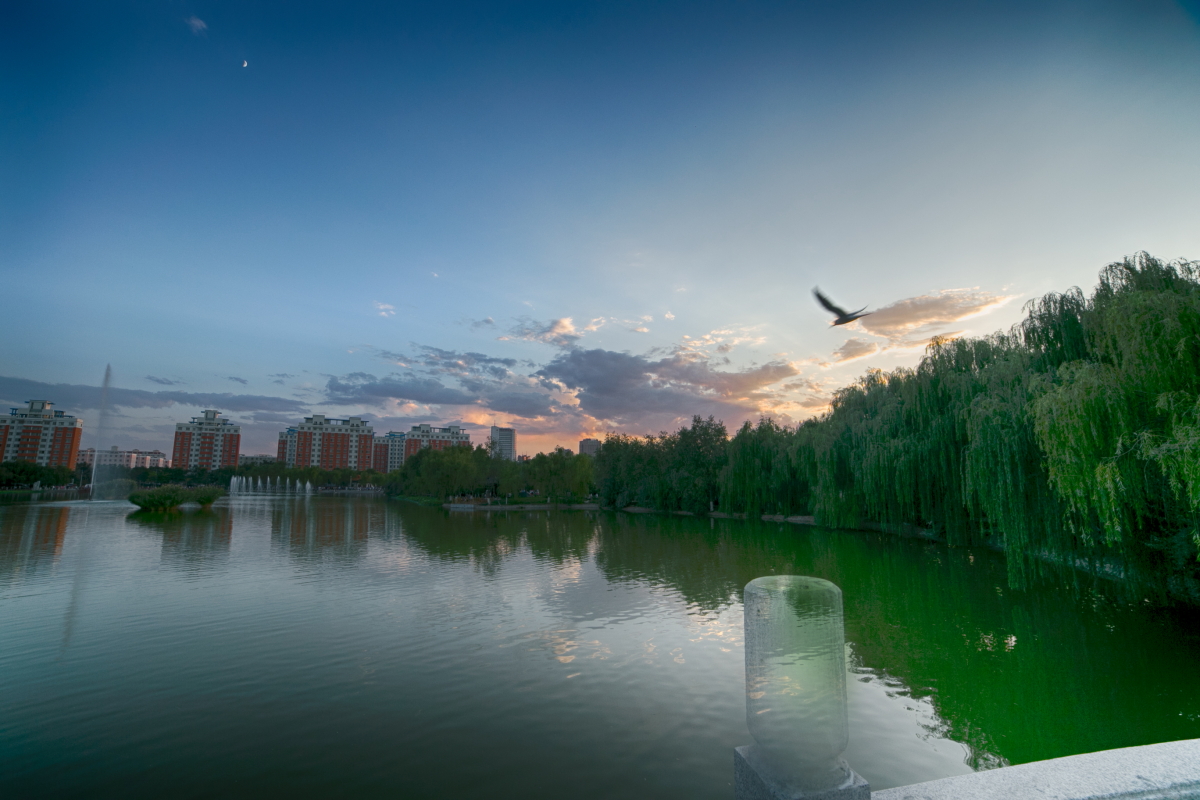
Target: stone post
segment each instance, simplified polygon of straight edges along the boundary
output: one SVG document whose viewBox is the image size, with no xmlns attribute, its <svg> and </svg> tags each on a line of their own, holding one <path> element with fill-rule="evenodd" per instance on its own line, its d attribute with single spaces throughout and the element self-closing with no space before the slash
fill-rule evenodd
<svg viewBox="0 0 1200 800">
<path fill-rule="evenodd" d="M 735 797 L 743 800 L 870 800 L 870 788 L 866 781 L 851 770 L 841 756 L 847 746 L 848 734 L 842 595 L 837 585 L 822 579 L 798 576 L 771 576 L 754 579 L 744 589 L 747 724 L 756 744 L 735 748 Z"/>
</svg>

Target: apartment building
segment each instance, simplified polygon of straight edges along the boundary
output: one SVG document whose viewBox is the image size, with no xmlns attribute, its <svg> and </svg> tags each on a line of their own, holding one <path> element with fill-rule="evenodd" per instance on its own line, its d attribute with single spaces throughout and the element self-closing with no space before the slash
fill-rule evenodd
<svg viewBox="0 0 1200 800">
<path fill-rule="evenodd" d="M 277 462 L 277 456 L 270 454 L 258 454 L 254 455 L 239 455 L 239 466 L 244 466 L 259 465 Z"/>
<path fill-rule="evenodd" d="M 27 461 L 43 466 L 73 468 L 77 458 L 84 420 L 54 409 L 52 402 L 44 400 L 28 401 L 28 409 L 11 408 L 8 417 L 0 417 L 0 461 Z"/>
<path fill-rule="evenodd" d="M 193 417 L 190 423 L 177 423 L 171 462 L 174 467 L 188 470 L 199 469 L 209 470 L 239 466 L 240 427 L 229 420 L 220 418 L 220 411 L 206 409 L 201 416 Z"/>
<path fill-rule="evenodd" d="M 303 422 L 280 433 L 278 442 L 277 461 L 283 462 L 289 467 L 318 467 L 322 469 L 348 469 L 363 470 L 372 468 L 374 456 L 374 429 L 357 416 L 344 419 L 328 418 L 320 414 L 305 418 Z"/>
<path fill-rule="evenodd" d="M 171 466 L 171 461 L 164 452 L 157 450 L 152 451 L 128 450 L 119 450 L 117 446 L 113 446 L 108 450 L 102 450 L 98 451 L 94 448 L 89 448 L 79 451 L 76 466 L 80 465 L 95 466 L 99 462 L 100 467 L 111 466 L 130 468 L 163 468 Z"/>
<path fill-rule="evenodd" d="M 385 435 L 375 437 L 373 447 L 372 468 L 379 472 L 390 472 L 401 468 L 404 462 L 406 434 L 401 432 L 390 432 Z"/>
<path fill-rule="evenodd" d="M 454 446 L 470 446 L 470 439 L 468 434 L 462 431 L 461 426 L 453 425 L 442 428 L 432 426 L 428 424 L 412 426 L 412 430 L 405 434 L 404 453 L 407 458 L 426 448 L 438 450 Z"/>
</svg>

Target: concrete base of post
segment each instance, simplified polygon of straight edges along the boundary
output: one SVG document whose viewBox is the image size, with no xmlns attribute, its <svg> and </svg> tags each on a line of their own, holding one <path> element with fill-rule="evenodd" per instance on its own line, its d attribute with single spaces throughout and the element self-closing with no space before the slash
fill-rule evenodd
<svg viewBox="0 0 1200 800">
<path fill-rule="evenodd" d="M 756 745 L 734 748 L 734 783 L 736 800 L 870 800 L 871 794 L 869 783 L 850 769 L 848 782 L 842 786 L 825 790 L 806 791 L 793 788 L 776 779 L 766 770 L 762 768 L 760 760 L 755 757 Z"/>
</svg>

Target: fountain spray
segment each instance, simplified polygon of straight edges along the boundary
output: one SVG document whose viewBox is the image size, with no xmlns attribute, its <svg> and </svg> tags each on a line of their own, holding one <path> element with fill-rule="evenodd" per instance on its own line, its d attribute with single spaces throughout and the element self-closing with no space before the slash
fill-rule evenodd
<svg viewBox="0 0 1200 800">
<path fill-rule="evenodd" d="M 109 392 L 112 374 L 111 364 L 107 364 L 101 389 L 100 404 L 96 441 L 94 450 L 90 497 L 91 501 L 98 499 L 98 475 L 101 458 L 102 443 L 107 432 Z"/>
</svg>

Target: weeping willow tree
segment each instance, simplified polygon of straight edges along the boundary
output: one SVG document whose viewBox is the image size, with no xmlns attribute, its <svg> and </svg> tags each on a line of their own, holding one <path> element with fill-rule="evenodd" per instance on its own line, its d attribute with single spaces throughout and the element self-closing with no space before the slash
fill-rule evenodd
<svg viewBox="0 0 1200 800">
<path fill-rule="evenodd" d="M 794 446 L 794 431 L 769 419 L 761 419 L 756 426 L 747 421 L 728 444 L 728 464 L 723 472 L 720 489 L 720 503 L 722 508 L 757 516 L 764 513 L 788 513 L 808 505 L 808 482 L 802 474 L 797 452 Z"/>
<path fill-rule="evenodd" d="M 1035 433 L 1046 462 L 1050 482 L 1065 505 L 1064 523 L 1084 546 L 1107 546 L 1136 565 L 1170 574 L 1173 591 L 1193 593 L 1195 554 L 1200 545 L 1200 505 L 1196 481 L 1200 451 L 1196 444 L 1197 405 L 1200 400 L 1200 285 L 1195 262 L 1166 263 L 1142 254 L 1108 266 L 1101 274 L 1099 286 L 1081 316 L 1086 356 L 1060 364 L 1047 389 L 1030 403 Z"/>
<path fill-rule="evenodd" d="M 655 437 L 609 437 L 596 469 L 604 501 L 619 506 L 631 503 L 669 510 L 700 510 L 701 501 L 684 502 L 680 486 L 695 484 L 700 464 L 722 463 L 716 494 L 723 512 L 812 514 L 823 524 L 851 528 L 867 522 L 916 525 L 936 532 L 952 544 L 992 543 L 1006 550 L 1011 583 L 1018 585 L 1045 560 L 1113 565 L 1148 578 L 1178 596 L 1200 604 L 1200 265 L 1190 261 L 1164 262 L 1141 253 L 1105 267 L 1091 298 L 1077 289 L 1048 295 L 1026 305 L 1023 321 L 1008 332 L 970 339 L 934 339 L 916 368 L 871 372 L 836 393 L 825 415 L 792 428 L 766 419 L 743 425 L 723 446 L 723 457 L 685 458 L 679 444 L 688 429 Z"/>
<path fill-rule="evenodd" d="M 644 437 L 609 434 L 595 457 L 595 481 L 602 503 L 616 507 L 643 506 L 665 511 L 685 511 L 700 513 L 711 511 L 718 499 L 720 480 L 727 458 L 727 432 L 723 424 L 710 416 L 707 420 L 695 415 L 690 426 L 676 432 Z"/>
</svg>

